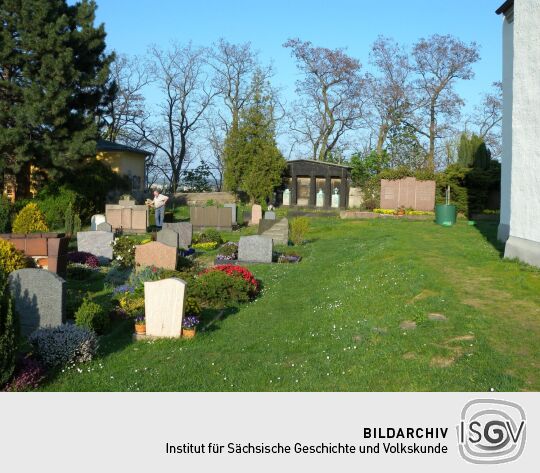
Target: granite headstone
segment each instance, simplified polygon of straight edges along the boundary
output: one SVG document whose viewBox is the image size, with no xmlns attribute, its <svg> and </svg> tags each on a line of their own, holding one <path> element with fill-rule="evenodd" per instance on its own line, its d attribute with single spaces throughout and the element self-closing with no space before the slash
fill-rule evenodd
<svg viewBox="0 0 540 473">
<path fill-rule="evenodd" d="M 262 219 L 262 208 L 259 204 L 255 204 L 252 206 L 251 217 L 251 224 L 254 225 L 258 225 L 260 220 Z"/>
<path fill-rule="evenodd" d="M 276 220 L 276 213 L 273 211 L 266 211 L 264 215 L 264 219 L 267 220 Z"/>
<path fill-rule="evenodd" d="M 98 224 L 96 228 L 96 231 L 112 232 L 112 227 L 109 223 L 105 222 L 101 222 L 103 223 Z"/>
<path fill-rule="evenodd" d="M 101 214 L 96 214 L 91 217 L 91 230 L 96 232 L 98 224 L 106 222 L 106 218 L 105 215 Z"/>
<path fill-rule="evenodd" d="M 272 263 L 273 242 L 272 238 L 265 236 L 255 235 L 253 236 L 245 236 L 241 237 L 239 242 L 238 257 L 238 262 L 267 263 Z"/>
<path fill-rule="evenodd" d="M 178 248 L 179 244 L 179 234 L 175 231 L 169 228 L 165 228 L 160 231 L 158 231 L 156 237 L 156 241 L 175 248 Z"/>
<path fill-rule="evenodd" d="M 94 255 L 104 262 L 109 262 L 113 257 L 113 250 L 112 246 L 114 235 L 112 232 L 100 231 L 91 232 L 77 232 L 77 247 L 78 251 L 82 251 L 90 253 Z"/>
<path fill-rule="evenodd" d="M 65 323 L 65 312 L 66 282 L 56 274 L 46 270 L 26 268 L 14 271 L 9 275 L 8 280 L 9 289 L 14 302 L 14 308 L 20 319 L 21 333 L 26 337 L 38 328 L 47 327 L 55 327 Z"/>
<path fill-rule="evenodd" d="M 186 249 L 190 246 L 192 242 L 193 232 L 193 225 L 189 222 L 176 222 L 172 223 L 168 222 L 163 222 L 163 229 L 170 229 L 174 231 L 178 234 L 179 240 L 179 246 Z"/>
<path fill-rule="evenodd" d="M 150 336 L 159 337 L 180 337 L 185 308 L 186 286 L 186 282 L 181 279 L 173 278 L 157 281 L 144 283 L 145 314 L 146 326 L 146 334 Z"/>
<path fill-rule="evenodd" d="M 160 242 L 152 242 L 142 245 L 136 245 L 135 250 L 135 263 L 137 271 L 149 266 L 166 269 L 176 269 L 178 250 L 171 246 L 166 245 Z"/>
</svg>

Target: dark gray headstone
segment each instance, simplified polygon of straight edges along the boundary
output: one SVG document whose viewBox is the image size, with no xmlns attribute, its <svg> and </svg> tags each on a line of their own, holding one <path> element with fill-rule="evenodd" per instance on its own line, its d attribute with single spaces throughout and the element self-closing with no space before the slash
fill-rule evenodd
<svg viewBox="0 0 540 473">
<path fill-rule="evenodd" d="M 169 229 L 173 230 L 178 233 L 179 241 L 179 246 L 186 249 L 190 246 L 192 242 L 193 232 L 193 225 L 189 222 L 178 222 L 170 223 L 164 222 L 163 229 Z"/>
<path fill-rule="evenodd" d="M 8 282 L 15 309 L 20 319 L 21 333 L 26 337 L 38 328 L 47 327 L 55 327 L 65 323 L 65 306 L 66 282 L 56 274 L 42 269 L 21 269 L 11 273 L 8 278 Z"/>
<path fill-rule="evenodd" d="M 241 237 L 239 242 L 238 259 L 239 262 L 268 263 L 272 262 L 273 243 L 272 238 L 255 234 L 254 236 L 245 236 Z"/>
<path fill-rule="evenodd" d="M 78 251 L 83 251 L 88 252 L 98 257 L 102 261 L 110 261 L 113 257 L 113 250 L 112 246 L 114 235 L 112 232 L 98 231 L 92 231 L 88 232 L 77 232 L 77 247 Z"/>
<path fill-rule="evenodd" d="M 264 219 L 267 220 L 276 220 L 276 213 L 273 211 L 266 211 L 264 215 Z"/>
<path fill-rule="evenodd" d="M 231 208 L 232 218 L 232 222 L 233 224 L 237 224 L 237 206 L 235 203 L 231 203 L 229 204 L 224 204 L 224 207 L 227 208 Z"/>
<path fill-rule="evenodd" d="M 252 215 L 251 211 L 244 211 L 243 214 L 243 223 L 249 223 L 251 221 Z"/>
<path fill-rule="evenodd" d="M 112 232 L 112 227 L 109 223 L 105 222 L 101 222 L 103 223 L 98 224 L 96 228 L 96 231 Z"/>
<path fill-rule="evenodd" d="M 158 232 L 156 236 L 156 241 L 172 247 L 178 248 L 179 242 L 179 236 L 177 232 L 169 228 L 165 228 Z"/>
</svg>

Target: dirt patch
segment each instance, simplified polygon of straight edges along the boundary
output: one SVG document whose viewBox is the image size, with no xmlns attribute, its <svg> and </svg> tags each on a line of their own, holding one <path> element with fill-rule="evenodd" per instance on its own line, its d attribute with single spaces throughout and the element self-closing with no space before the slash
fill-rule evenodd
<svg viewBox="0 0 540 473">
<path fill-rule="evenodd" d="M 464 336 L 460 336 L 452 338 L 446 341 L 446 343 L 460 342 L 467 341 L 471 341 L 475 339 L 475 336 L 473 335 L 462 335 Z"/>
<path fill-rule="evenodd" d="M 403 354 L 402 358 L 406 360 L 410 360 L 415 359 L 417 358 L 416 354 L 411 352 L 406 352 L 408 353 Z"/>
<path fill-rule="evenodd" d="M 454 364 L 454 358 L 437 357 L 433 357 L 430 362 L 430 366 L 433 367 L 442 368 L 446 368 Z"/>
</svg>

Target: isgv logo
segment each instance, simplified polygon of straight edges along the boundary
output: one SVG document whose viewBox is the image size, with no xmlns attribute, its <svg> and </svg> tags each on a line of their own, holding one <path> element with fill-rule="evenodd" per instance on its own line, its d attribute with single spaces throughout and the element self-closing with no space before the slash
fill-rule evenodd
<svg viewBox="0 0 540 473">
<path fill-rule="evenodd" d="M 472 400 L 464 406 L 461 415 L 461 422 L 457 428 L 460 454 L 468 462 L 478 464 L 496 464 L 514 461 L 521 455 L 525 446 L 526 434 L 526 422 L 524 410 L 517 404 L 508 401 L 488 399 Z"/>
</svg>

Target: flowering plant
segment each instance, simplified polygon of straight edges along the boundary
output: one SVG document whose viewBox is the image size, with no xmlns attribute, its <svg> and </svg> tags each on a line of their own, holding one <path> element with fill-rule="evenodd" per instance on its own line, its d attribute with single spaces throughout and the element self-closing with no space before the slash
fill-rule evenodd
<svg viewBox="0 0 540 473">
<path fill-rule="evenodd" d="M 214 249 L 218 246 L 218 242 L 204 242 L 200 243 L 196 243 L 192 244 L 192 248 L 201 250 L 205 251 L 209 251 Z"/>
<path fill-rule="evenodd" d="M 196 327 L 200 322 L 199 318 L 195 316 L 188 316 L 184 318 L 182 322 L 182 328 L 187 329 L 192 329 Z"/>
<path fill-rule="evenodd" d="M 91 268 L 95 268 L 99 267 L 99 262 L 98 258 L 94 255 L 90 253 L 81 251 L 76 251 L 74 252 L 68 252 L 67 259 L 68 263 L 72 263 L 81 264 L 85 265 Z"/>
<path fill-rule="evenodd" d="M 125 284 L 124 285 L 118 286 L 114 288 L 113 293 L 116 295 L 128 294 L 128 293 L 132 294 L 136 291 L 135 290 L 134 286 L 133 286 Z"/>
<path fill-rule="evenodd" d="M 145 325 L 145 316 L 141 314 L 140 314 L 135 317 L 135 325 Z"/>
<path fill-rule="evenodd" d="M 6 391 L 11 392 L 18 392 L 36 389 L 45 377 L 46 373 L 45 366 L 37 360 L 31 357 L 27 356 L 21 362 L 11 382 L 6 387 Z"/>
<path fill-rule="evenodd" d="M 113 250 L 114 260 L 121 266 L 126 267 L 130 267 L 134 266 L 135 262 L 135 248 L 136 242 L 133 238 L 126 236 L 115 238 L 112 244 Z"/>
<path fill-rule="evenodd" d="M 252 295 L 256 295 L 259 291 L 259 281 L 255 277 L 248 269 L 244 267 L 239 265 L 227 264 L 217 265 L 203 272 L 204 273 L 215 271 L 220 271 L 230 276 L 239 277 L 243 279 L 250 284 L 251 288 Z"/>
<path fill-rule="evenodd" d="M 217 258 L 223 260 L 236 260 L 238 256 L 238 244 L 234 242 L 228 242 L 221 246 L 218 253 Z"/>
</svg>

